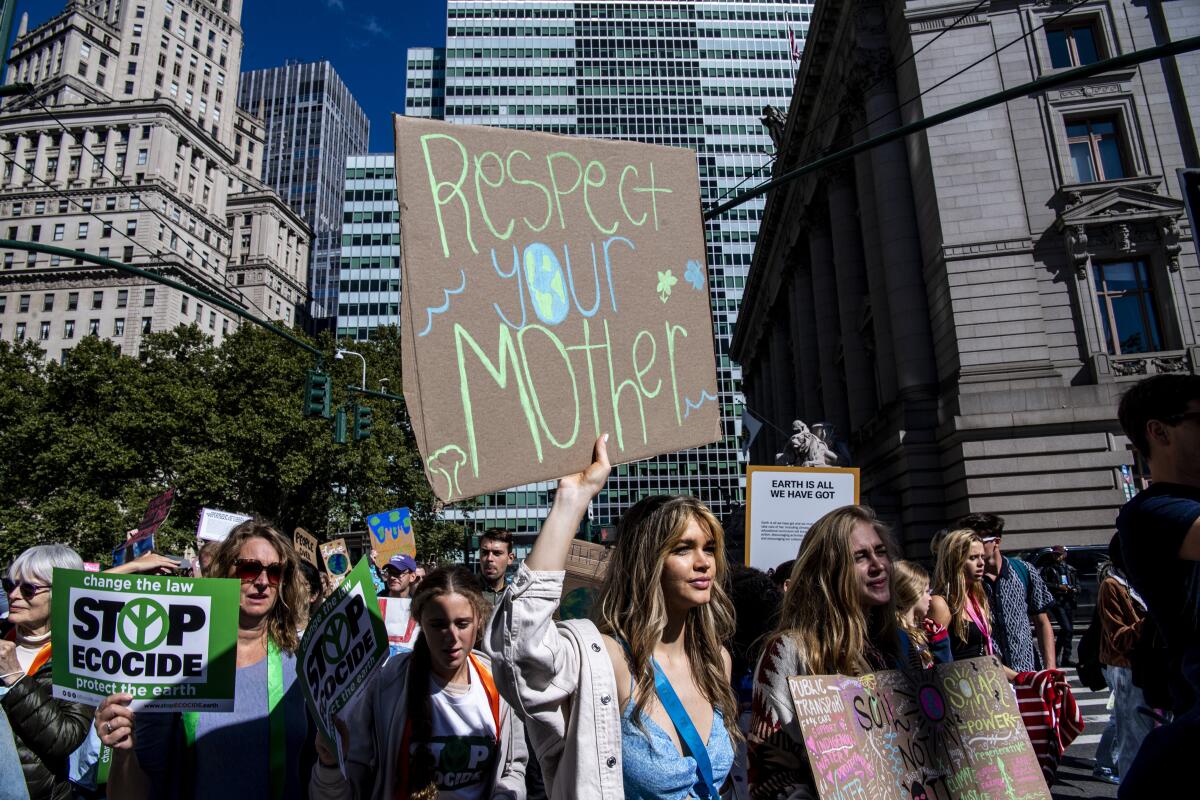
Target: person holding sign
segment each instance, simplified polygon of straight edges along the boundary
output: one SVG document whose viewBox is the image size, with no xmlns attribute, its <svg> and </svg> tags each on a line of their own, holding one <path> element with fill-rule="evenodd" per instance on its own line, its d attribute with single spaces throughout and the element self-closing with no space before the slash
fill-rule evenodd
<svg viewBox="0 0 1200 800">
<path fill-rule="evenodd" d="M 218 547 L 206 572 L 207 576 L 237 578 L 241 584 L 236 663 L 235 707 L 232 713 L 133 713 L 129 707 L 133 696 L 121 693 L 110 695 L 96 712 L 96 728 L 104 744 L 119 749 L 136 749 L 138 761 L 150 784 L 149 798 L 168 798 L 183 794 L 196 800 L 229 800 L 238 796 L 277 800 L 302 796 L 301 757 L 309 732 L 304 698 L 296 676 L 295 653 L 308 610 L 308 590 L 299 573 L 299 561 L 291 542 L 263 520 L 255 519 L 237 525 Z"/>
<path fill-rule="evenodd" d="M 83 561 L 75 551 L 63 544 L 33 546 L 16 557 L 3 581 L 10 608 L 8 620 L 12 627 L 0 642 L 0 680 L 4 693 L 0 702 L 11 726 L 31 800 L 62 800 L 72 795 L 67 775 L 69 755 L 86 739 L 92 715 L 90 706 L 52 698 L 51 629 L 52 579 L 55 568 L 83 570 Z"/>
<path fill-rule="evenodd" d="M 734 632 L 732 605 L 723 588 L 727 570 L 722 527 L 705 506 L 688 496 L 652 496 L 638 502 L 624 514 L 594 610 L 597 620 L 552 621 L 561 595 L 564 569 L 574 536 L 591 500 L 603 489 L 610 471 L 606 434 L 596 442 L 590 467 L 560 479 L 553 504 L 534 547 L 498 604 L 484 648 L 493 656 L 500 693 L 522 711 L 550 797 L 589 800 L 702 797 L 715 800 L 733 765 L 735 742 L 739 740 L 736 699 L 730 683 L 730 656 L 722 645 Z"/>
<path fill-rule="evenodd" d="M 837 508 L 817 520 L 804 537 L 792 569 L 777 629 L 765 646 L 756 668 L 748 753 L 751 798 L 816 797 L 815 783 L 788 682 L 790 676 L 839 674 L 854 677 L 878 670 L 906 668 L 915 656 L 910 640 L 899 627 L 891 587 L 893 548 L 887 528 L 867 506 L 854 505 Z"/>
<path fill-rule="evenodd" d="M 475 651 L 490 608 L 479 591 L 477 579 L 462 566 L 436 569 L 425 578 L 411 605 L 421 629 L 412 651 L 393 656 L 372 678 L 361 700 L 354 707 L 342 731 L 346 778 L 339 768 L 337 756 L 327 742 L 318 741 L 319 764 L 313 770 L 309 795 L 314 800 L 418 798 L 425 800 L 488 800 L 496 797 L 523 800 L 526 753 L 522 725 L 497 692 L 487 655 Z"/>
</svg>

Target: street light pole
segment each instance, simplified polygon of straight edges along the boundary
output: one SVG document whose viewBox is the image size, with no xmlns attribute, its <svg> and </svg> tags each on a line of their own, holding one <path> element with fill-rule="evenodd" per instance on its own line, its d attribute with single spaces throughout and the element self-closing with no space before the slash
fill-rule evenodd
<svg viewBox="0 0 1200 800">
<path fill-rule="evenodd" d="M 366 370 L 367 366 L 365 357 L 358 352 L 344 349 L 337 349 L 335 355 L 335 360 L 342 360 L 347 355 L 352 355 L 358 357 L 362 362 L 362 376 L 360 388 L 366 391 Z"/>
</svg>

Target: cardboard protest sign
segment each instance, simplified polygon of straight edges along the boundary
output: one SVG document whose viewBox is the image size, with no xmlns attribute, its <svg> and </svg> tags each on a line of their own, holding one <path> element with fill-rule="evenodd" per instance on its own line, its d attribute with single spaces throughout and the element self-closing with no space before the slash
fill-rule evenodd
<svg viewBox="0 0 1200 800">
<path fill-rule="evenodd" d="M 834 509 L 859 502 L 859 470 L 855 468 L 759 466 L 748 466 L 746 490 L 746 565 L 765 570 L 773 568 L 785 561 L 796 558 L 799 547 L 809 527 L 821 517 Z"/>
<path fill-rule="evenodd" d="M 324 568 L 331 576 L 334 586 L 338 585 L 350 571 L 350 557 L 347 545 L 343 537 L 322 544 L 319 547 Z"/>
<path fill-rule="evenodd" d="M 238 514 L 214 509 L 202 508 L 196 535 L 198 539 L 209 541 L 223 541 L 236 526 L 253 518 L 247 515 Z"/>
<path fill-rule="evenodd" d="M 412 651 L 419 629 L 419 625 L 411 613 L 411 598 L 379 597 L 379 605 L 387 633 L 390 654 L 395 655 L 401 652 Z"/>
<path fill-rule="evenodd" d="M 151 500 L 137 529 L 138 535 L 153 535 L 165 520 L 170 512 L 175 492 L 174 488 L 171 488 Z"/>
<path fill-rule="evenodd" d="M 368 561 L 364 557 L 311 617 L 297 653 L 300 678 L 308 705 L 324 734 L 334 743 L 341 742 L 335 731 L 334 718 L 348 709 L 365 687 L 367 680 L 388 655 L 387 635 L 369 572 Z"/>
<path fill-rule="evenodd" d="M 416 557 L 416 547 L 410 511 L 406 506 L 397 509 L 368 516 L 367 521 L 372 536 L 371 547 L 376 551 L 376 565 L 382 568 L 392 556 L 403 554 Z"/>
<path fill-rule="evenodd" d="M 1021 798 L 1025 800 L 1050 800 L 1050 794 L 1020 715 L 1016 697 L 996 658 L 988 657 L 940 665 L 931 670 L 878 672 L 855 678 L 843 676 L 800 676 L 788 680 L 819 795 L 824 800 L 859 797 L 875 800 L 910 800 L 919 796 L 951 800 L 958 798 Z"/>
<path fill-rule="evenodd" d="M 319 543 L 317 539 L 302 528 L 296 528 L 294 531 L 294 546 L 300 558 L 319 569 L 324 565 L 318 554 Z"/>
<path fill-rule="evenodd" d="M 599 544 L 578 540 L 572 540 L 565 567 L 565 574 L 558 615 L 563 619 L 588 619 L 597 592 L 604 578 L 610 553 L 609 549 Z"/>
<path fill-rule="evenodd" d="M 397 116 L 395 120 L 398 199 L 402 215 L 402 361 L 405 398 L 428 478 L 439 498 L 450 501 L 578 471 L 590 462 L 593 443 L 601 432 L 611 433 L 607 451 L 614 464 L 712 443 L 721 437 L 706 254 L 695 152 L 687 149 L 461 125 Z"/>
<path fill-rule="evenodd" d="M 135 536 L 113 550 L 113 566 L 120 566 L 154 550 L 156 536 L 152 533 Z"/>
<path fill-rule="evenodd" d="M 118 691 L 133 694 L 133 709 L 153 711 L 233 711 L 236 661 L 236 642 L 240 589 L 237 580 L 126 575 L 55 569 L 53 579 L 53 697 L 96 706 L 108 695 Z"/>
</svg>

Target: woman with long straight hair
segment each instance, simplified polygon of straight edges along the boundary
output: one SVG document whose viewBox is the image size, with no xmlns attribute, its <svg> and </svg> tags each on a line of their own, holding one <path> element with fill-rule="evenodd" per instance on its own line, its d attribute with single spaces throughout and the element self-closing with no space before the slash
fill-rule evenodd
<svg viewBox="0 0 1200 800">
<path fill-rule="evenodd" d="M 723 587 L 727 568 L 722 527 L 703 504 L 686 496 L 650 496 L 633 505 L 622 518 L 593 613 L 594 620 L 554 621 L 570 546 L 591 500 L 603 489 L 610 470 L 604 435 L 596 443 L 592 463 L 585 471 L 560 479 L 554 501 L 534 548 L 497 606 L 485 643 L 496 664 L 497 687 L 525 718 L 551 799 L 715 798 L 731 769 L 738 732 L 736 699 L 729 681 L 730 657 L 722 645 L 733 633 L 732 607 Z"/>
<path fill-rule="evenodd" d="M 108 696 L 94 715 L 96 730 L 105 745 L 122 750 L 133 749 L 149 783 L 148 798 L 169 798 L 227 800 L 236 796 L 277 800 L 301 796 L 307 765 L 302 763 L 309 738 L 307 710 L 297 674 L 296 651 L 308 611 L 308 588 L 300 573 L 299 559 L 290 540 L 261 517 L 240 523 L 216 549 L 204 574 L 210 577 L 234 578 L 240 582 L 235 681 L 235 703 L 233 712 L 135 713 L 128 707 L 133 698 L 125 692 Z"/>
<path fill-rule="evenodd" d="M 412 601 L 412 614 L 421 627 L 412 650 L 396 654 L 375 674 L 341 730 L 346 772 L 344 778 L 329 743 L 318 742 L 319 765 L 313 770 L 309 796 L 315 800 L 392 800 L 396 798 L 415 800 L 524 800 L 526 755 L 523 728 L 507 703 L 499 698 L 487 656 L 475 650 L 490 608 L 481 592 L 478 579 L 462 566 L 432 570 L 422 581 Z"/>
<path fill-rule="evenodd" d="M 983 583 L 985 564 L 984 546 L 977 533 L 969 529 L 960 529 L 948 532 L 938 546 L 930 610 L 931 617 L 940 625 L 948 629 L 953 657 L 958 660 L 989 655 L 995 651 L 991 635 L 990 607 Z"/>
<path fill-rule="evenodd" d="M 948 634 L 944 628 L 928 617 L 932 596 L 930 575 L 923 567 L 913 561 L 896 561 L 893 566 L 893 592 L 895 599 L 898 625 L 910 640 L 917 660 L 911 666 L 925 668 L 953 661 Z"/>
<path fill-rule="evenodd" d="M 749 744 L 749 779 L 752 798 L 816 797 L 815 784 L 787 680 L 789 676 L 825 674 L 856 676 L 876 670 L 905 667 L 912 657 L 911 643 L 898 627 L 891 587 L 892 549 L 889 532 L 868 507 L 855 505 L 838 508 L 819 519 L 807 532 L 795 559 L 776 630 L 768 641 L 756 667 Z"/>
</svg>

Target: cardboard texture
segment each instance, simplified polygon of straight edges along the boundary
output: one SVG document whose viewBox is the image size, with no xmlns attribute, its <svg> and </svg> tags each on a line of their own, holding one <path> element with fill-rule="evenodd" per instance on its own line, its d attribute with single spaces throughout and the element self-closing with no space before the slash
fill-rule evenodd
<svg viewBox="0 0 1200 800">
<path fill-rule="evenodd" d="M 858 503 L 860 475 L 858 468 L 758 466 L 747 466 L 745 520 L 746 540 L 745 555 L 746 565 L 766 571 L 796 557 L 800 546 L 809 528 L 821 517 L 839 507 Z"/>
<path fill-rule="evenodd" d="M 170 488 L 150 501 L 137 530 L 137 535 L 154 535 L 169 514 L 172 505 L 175 492 L 174 488 Z"/>
<path fill-rule="evenodd" d="M 790 677 L 789 685 L 821 800 L 861 797 L 876 800 L 911 800 L 915 798 L 1021 798 L 1025 800 L 1050 800 L 1050 795 L 1021 717 L 1017 701 L 997 659 L 988 657 L 940 665 L 927 671 L 884 671 L 853 678 L 838 675 Z"/>
<path fill-rule="evenodd" d="M 319 547 L 324 568 L 332 578 L 333 587 L 337 587 L 349 572 L 351 567 L 349 550 L 344 538 L 338 538 L 322 544 Z"/>
<path fill-rule="evenodd" d="M 609 549 L 600 544 L 577 540 L 573 540 L 566 560 L 564 581 L 559 610 L 559 616 L 563 619 L 577 619 L 588 618 L 598 590 L 604 578 L 610 553 Z"/>
<path fill-rule="evenodd" d="M 404 394 L 428 478 L 439 499 L 451 501 L 579 471 L 589 463 L 598 434 L 610 432 L 608 451 L 615 464 L 715 442 L 721 436 L 708 280 L 696 158 L 693 150 L 461 125 L 396 116 L 397 184 L 401 218 Z"/>
<path fill-rule="evenodd" d="M 300 558 L 309 563 L 320 570 L 324 568 L 324 561 L 318 556 L 319 550 L 319 544 L 317 539 L 302 528 L 295 528 L 294 533 L 294 545 Z"/>
<path fill-rule="evenodd" d="M 366 522 L 371 533 L 370 546 L 375 552 L 375 563 L 381 569 L 394 555 L 403 554 L 416 558 L 416 546 L 411 517 L 410 509 L 406 507 L 369 515 Z"/>
</svg>

